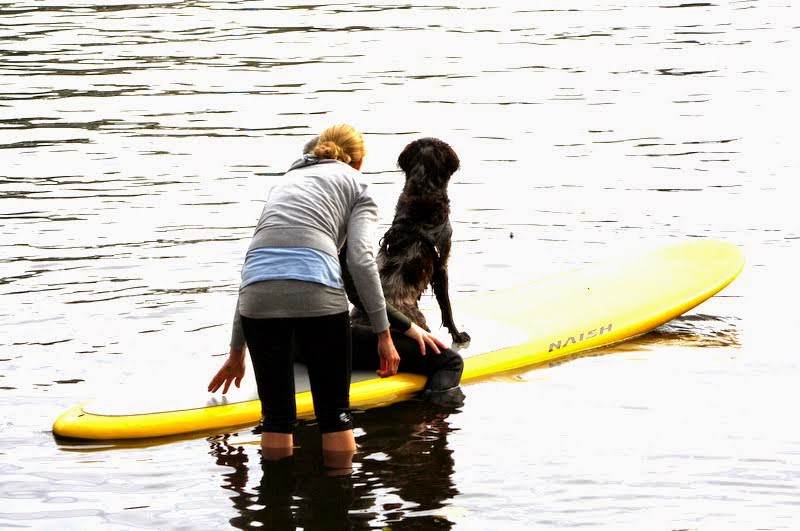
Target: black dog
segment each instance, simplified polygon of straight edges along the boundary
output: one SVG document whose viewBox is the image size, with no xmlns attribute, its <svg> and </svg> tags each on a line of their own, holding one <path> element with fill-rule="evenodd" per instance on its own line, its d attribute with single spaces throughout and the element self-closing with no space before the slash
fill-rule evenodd
<svg viewBox="0 0 800 531">
<path fill-rule="evenodd" d="M 452 229 L 449 221 L 450 205 L 447 189 L 450 178 L 460 167 L 460 161 L 454 150 L 446 143 L 436 138 L 423 138 L 409 143 L 398 157 L 398 165 L 405 173 L 406 181 L 397 203 L 393 223 L 381 240 L 377 260 L 384 294 L 387 301 L 421 327 L 429 331 L 425 318 L 418 306 L 418 302 L 427 287 L 431 285 L 441 311 L 442 321 L 451 335 L 454 343 L 466 343 L 471 339 L 467 333 L 458 331 L 453 318 L 449 294 L 449 283 L 447 266 L 451 248 Z"/>
</svg>

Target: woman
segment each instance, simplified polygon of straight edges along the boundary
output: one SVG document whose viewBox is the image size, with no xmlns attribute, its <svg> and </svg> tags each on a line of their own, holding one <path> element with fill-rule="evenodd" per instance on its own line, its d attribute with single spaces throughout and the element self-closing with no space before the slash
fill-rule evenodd
<svg viewBox="0 0 800 531">
<path fill-rule="evenodd" d="M 349 404 L 351 361 L 351 335 L 347 301 L 338 255 L 346 239 L 349 271 L 377 338 L 377 350 L 380 360 L 378 373 L 382 378 L 396 374 L 400 359 L 392 339 L 372 245 L 372 232 L 377 219 L 377 207 L 361 178 L 360 170 L 365 152 L 362 135 L 350 125 L 335 125 L 322 132 L 312 153 L 295 162 L 282 180 L 270 191 L 245 258 L 229 357 L 208 387 L 213 392 L 225 383 L 225 392 L 233 380 L 238 385 L 244 372 L 245 345 L 249 347 L 262 407 L 262 446 L 268 459 L 292 455 L 293 432 L 297 424 L 293 368 L 293 351 L 307 364 L 315 413 L 322 436 L 323 453 L 353 453 L 356 449 Z"/>
</svg>

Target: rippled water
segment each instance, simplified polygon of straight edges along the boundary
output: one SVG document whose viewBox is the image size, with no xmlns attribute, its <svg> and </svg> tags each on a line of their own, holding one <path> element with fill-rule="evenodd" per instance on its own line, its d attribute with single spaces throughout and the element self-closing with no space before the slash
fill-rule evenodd
<svg viewBox="0 0 800 531">
<path fill-rule="evenodd" d="M 797 423 L 796 268 L 799 252 L 796 66 L 800 12 L 790 1 L 672 2 L 507 2 L 280 4 L 251 1 L 29 1 L 0 3 L 0 420 L 0 528 L 200 529 L 250 527 L 446 529 L 795 529 L 800 521 L 800 430 Z M 252 431 L 119 445 L 73 444 L 55 440 L 49 426 L 63 410 L 109 386 L 155 374 L 204 386 L 226 348 L 241 261 L 269 179 L 285 170 L 308 138 L 339 120 L 364 130 L 369 152 L 364 167 L 388 223 L 401 183 L 394 160 L 407 141 L 420 136 L 439 136 L 456 147 L 464 165 L 450 186 L 455 236 L 450 282 L 457 297 L 504 287 L 654 242 L 697 236 L 721 238 L 741 245 L 749 261 L 741 277 L 718 296 L 645 337 L 578 360 L 468 385 L 466 407 L 448 415 L 411 402 L 358 414 L 360 452 L 352 478 L 327 478 L 316 461 L 318 437 L 313 425 L 300 430 L 298 459 L 290 470 L 264 468 Z"/>
</svg>

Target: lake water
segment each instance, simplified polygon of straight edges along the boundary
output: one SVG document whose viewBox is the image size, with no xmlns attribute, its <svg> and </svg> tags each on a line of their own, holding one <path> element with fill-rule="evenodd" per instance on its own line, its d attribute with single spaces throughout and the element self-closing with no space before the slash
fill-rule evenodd
<svg viewBox="0 0 800 531">
<path fill-rule="evenodd" d="M 797 57 L 800 11 L 790 0 L 748 0 L 707 3 L 557 0 L 307 4 L 252 1 L 0 1 L 0 529 L 208 529 L 243 528 L 772 530 L 800 528 L 800 363 L 796 334 L 800 245 Z M 437 135 L 455 146 L 463 162 L 450 187 L 455 242 L 450 270 L 456 320 L 459 298 L 506 287 L 648 245 L 690 237 L 722 238 L 741 246 L 748 260 L 743 274 L 719 295 L 645 337 L 557 366 L 524 371 L 466 386 L 466 405 L 449 414 L 412 402 L 357 414 L 359 452 L 352 477 L 330 478 L 319 469 L 316 427 L 302 427 L 293 469 L 262 465 L 257 438 L 250 430 L 130 444 L 71 444 L 54 439 L 50 426 L 59 413 L 105 388 L 131 385 L 144 394 L 172 380 L 205 385 L 225 354 L 241 262 L 269 180 L 286 169 L 309 137 L 336 122 L 350 122 L 365 132 L 368 154 L 364 168 L 388 224 L 402 179 L 394 160 L 408 140 Z"/>
</svg>

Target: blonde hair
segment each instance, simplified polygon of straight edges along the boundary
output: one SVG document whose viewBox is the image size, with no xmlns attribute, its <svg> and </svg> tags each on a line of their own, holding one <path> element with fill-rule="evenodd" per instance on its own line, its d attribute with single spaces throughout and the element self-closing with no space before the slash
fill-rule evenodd
<svg viewBox="0 0 800 531">
<path fill-rule="evenodd" d="M 360 132 L 350 125 L 344 124 L 338 124 L 328 128 L 319 135 L 317 143 L 313 150 L 313 154 L 321 158 L 328 159 L 335 159 L 350 165 L 357 164 L 363 157 L 365 153 L 363 138 Z"/>
</svg>

